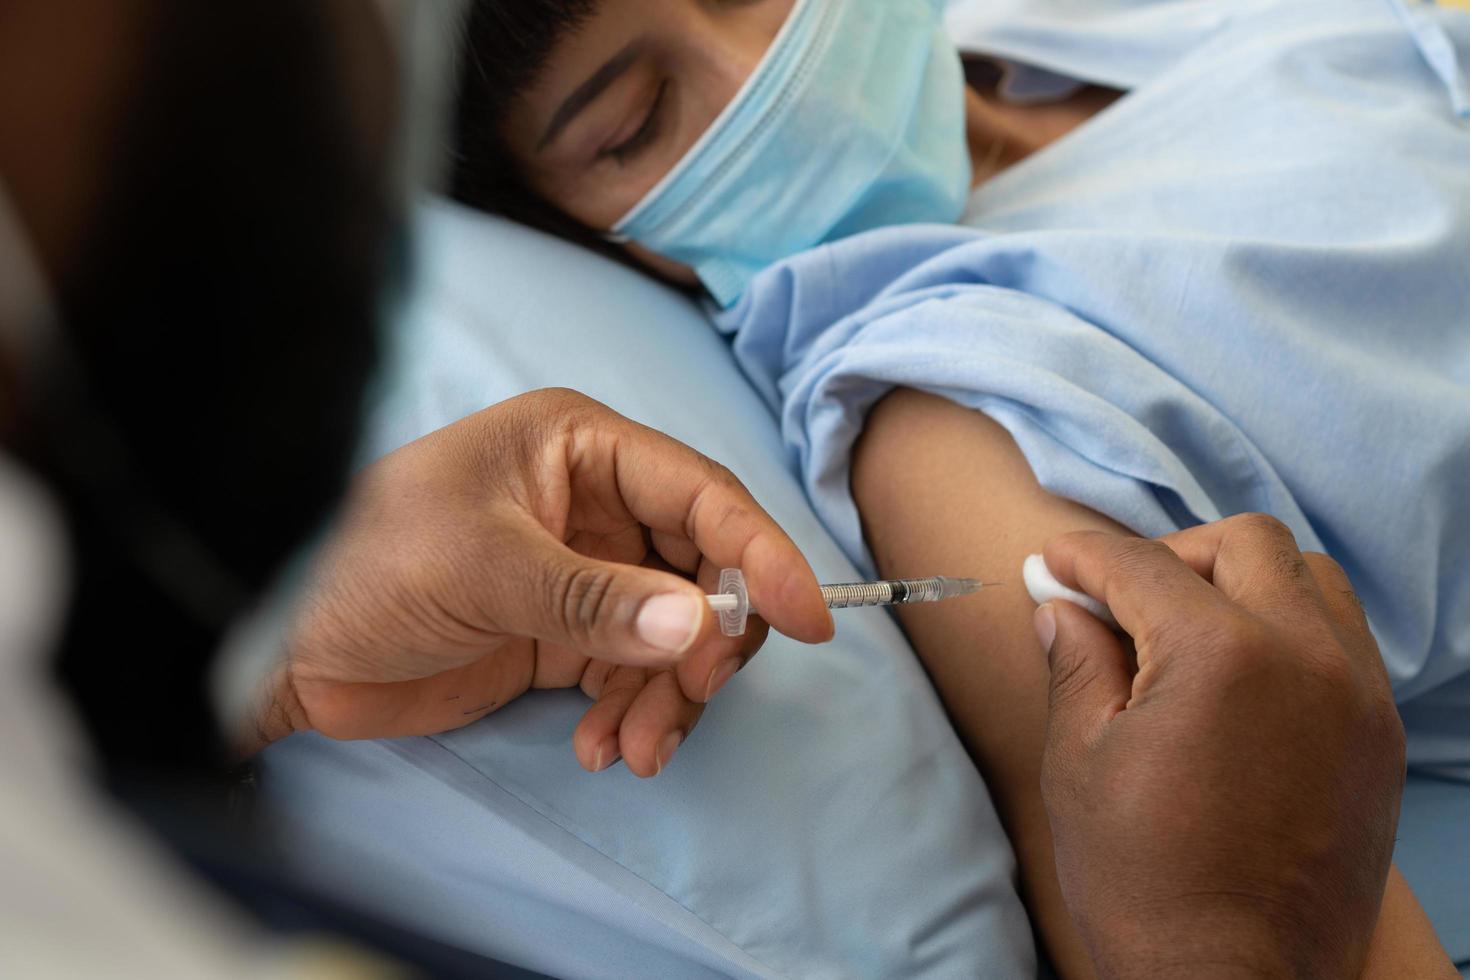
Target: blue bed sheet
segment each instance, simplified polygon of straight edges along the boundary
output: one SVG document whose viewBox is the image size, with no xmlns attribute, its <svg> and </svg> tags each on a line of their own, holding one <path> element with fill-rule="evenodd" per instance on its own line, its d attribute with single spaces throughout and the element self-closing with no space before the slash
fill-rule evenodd
<svg viewBox="0 0 1470 980">
<path fill-rule="evenodd" d="M 263 786 L 281 821 L 290 855 L 317 885 L 448 943 L 550 975 L 586 977 L 1023 977 L 1035 972 L 1033 937 L 1012 883 L 1014 860 L 984 787 L 894 621 L 881 609 L 842 616 L 834 644 L 807 648 L 776 637 L 723 691 L 662 777 L 641 782 L 621 767 L 590 775 L 577 766 L 568 740 L 587 700 L 578 692 L 536 692 L 468 728 L 432 739 L 340 744 L 312 736 L 288 739 L 265 753 Z M 549 383 L 572 386 L 694 445 L 730 466 L 793 536 L 823 578 L 851 580 L 855 572 L 813 515 L 783 453 L 773 418 L 742 378 L 728 350 L 690 301 L 622 267 L 542 235 L 446 205 L 432 205 L 421 224 L 423 284 L 398 336 L 394 367 L 374 416 L 368 455 L 376 455 L 504 397 Z"/>
</svg>

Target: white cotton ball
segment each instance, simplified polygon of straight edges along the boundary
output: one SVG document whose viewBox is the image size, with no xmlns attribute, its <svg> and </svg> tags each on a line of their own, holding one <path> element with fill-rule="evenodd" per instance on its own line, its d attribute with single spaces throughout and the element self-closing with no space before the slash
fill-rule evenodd
<svg viewBox="0 0 1470 980">
<path fill-rule="evenodd" d="M 1053 576 L 1041 554 L 1033 554 L 1026 558 L 1023 565 L 1023 581 L 1030 596 L 1039 605 L 1053 600 L 1064 599 L 1084 609 L 1110 627 L 1116 629 L 1118 625 L 1111 612 L 1103 603 L 1083 593 L 1064 586 Z"/>
</svg>

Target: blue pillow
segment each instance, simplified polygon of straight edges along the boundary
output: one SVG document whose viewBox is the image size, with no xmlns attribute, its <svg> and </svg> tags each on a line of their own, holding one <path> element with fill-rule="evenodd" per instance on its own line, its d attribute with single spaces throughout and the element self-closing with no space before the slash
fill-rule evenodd
<svg viewBox="0 0 1470 980">
<path fill-rule="evenodd" d="M 435 738 L 353 743 L 300 735 L 270 749 L 263 759 L 264 792 L 279 814 L 293 859 L 319 884 L 378 914 L 457 946 L 553 975 L 675 977 L 1027 976 L 1037 970 L 1031 932 L 1013 886 L 1013 857 L 985 790 L 895 622 L 880 610 L 841 614 L 835 643 L 812 649 L 776 637 L 717 698 L 668 771 L 644 782 L 620 767 L 588 775 L 574 761 L 569 737 L 587 702 L 578 692 L 536 692 L 468 728 Z M 736 369 L 729 351 L 689 300 L 629 270 L 560 241 L 439 202 L 422 211 L 420 287 L 396 339 L 397 351 L 369 431 L 374 456 L 520 391 L 553 384 L 575 388 L 697 447 L 732 468 L 797 541 L 825 581 L 856 574 L 811 512 L 782 448 L 775 421 Z"/>
</svg>

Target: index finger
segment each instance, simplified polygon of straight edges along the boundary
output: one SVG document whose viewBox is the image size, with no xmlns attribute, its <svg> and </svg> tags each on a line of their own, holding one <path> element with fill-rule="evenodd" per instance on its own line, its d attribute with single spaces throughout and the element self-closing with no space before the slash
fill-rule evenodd
<svg viewBox="0 0 1470 980">
<path fill-rule="evenodd" d="M 1229 599 L 1258 616 L 1284 625 L 1299 623 L 1303 608 L 1327 611 L 1323 595 L 1291 530 L 1279 520 L 1263 514 L 1242 514 L 1168 535 L 1161 538 L 1183 561 Z"/>
<path fill-rule="evenodd" d="M 1044 549 L 1045 563 L 1058 580 L 1105 603 L 1121 627 L 1144 648 L 1149 636 L 1178 625 L 1188 625 L 1229 612 L 1233 607 L 1223 595 L 1202 578 L 1167 545 L 1158 541 L 1098 531 L 1083 531 L 1064 534 L 1048 542 Z"/>
<path fill-rule="evenodd" d="M 741 568 L 747 582 L 752 605 L 766 622 L 789 637 L 806 642 L 823 642 L 833 637 L 833 621 L 822 598 L 816 578 L 801 551 L 730 470 L 664 434 L 625 419 L 628 430 L 620 434 L 615 449 L 614 471 L 618 489 L 629 512 L 640 522 L 657 531 L 685 536 L 714 566 Z"/>
</svg>

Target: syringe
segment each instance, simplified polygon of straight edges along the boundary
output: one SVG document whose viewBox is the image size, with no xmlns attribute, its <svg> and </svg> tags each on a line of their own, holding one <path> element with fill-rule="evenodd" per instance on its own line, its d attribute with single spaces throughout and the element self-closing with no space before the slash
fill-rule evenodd
<svg viewBox="0 0 1470 980">
<path fill-rule="evenodd" d="M 929 578 L 889 580 L 822 585 L 820 589 L 827 606 L 834 609 L 932 602 L 974 593 L 998 583 L 986 583 L 975 579 L 934 576 Z M 719 593 L 707 596 L 711 609 L 719 614 L 721 632 L 727 636 L 744 635 L 749 611 L 749 599 L 743 575 L 738 568 L 722 569 L 719 584 Z"/>
</svg>

